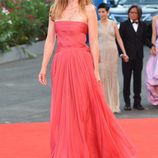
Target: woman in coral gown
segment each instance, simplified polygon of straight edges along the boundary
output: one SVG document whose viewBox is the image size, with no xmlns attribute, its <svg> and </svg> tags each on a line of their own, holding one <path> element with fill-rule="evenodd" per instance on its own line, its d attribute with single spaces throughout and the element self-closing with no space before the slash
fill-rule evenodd
<svg viewBox="0 0 158 158">
<path fill-rule="evenodd" d="M 152 42 L 155 46 L 155 53 L 151 52 L 151 54 L 147 62 L 146 69 L 146 76 L 145 81 L 147 89 L 147 93 L 149 102 L 153 105 L 158 105 L 158 16 L 154 16 L 156 17 L 153 17 L 152 26 Z"/>
<path fill-rule="evenodd" d="M 91 0 L 65 0 L 56 0 L 50 12 L 51 17 L 50 17 L 49 22 L 48 33 L 45 45 L 42 66 L 39 75 L 39 80 L 42 85 L 47 85 L 46 76 L 47 66 L 53 51 L 56 38 L 57 36 L 57 49 L 52 64 L 51 79 L 52 77 L 52 90 L 51 113 L 51 158 L 135 158 L 135 151 L 116 119 L 107 105 L 100 83 L 100 79 L 98 71 L 98 59 L 99 55 L 98 46 L 98 37 L 97 18 L 95 8 L 92 4 Z M 86 35 L 88 31 L 89 37 L 90 49 L 86 44 Z"/>
</svg>

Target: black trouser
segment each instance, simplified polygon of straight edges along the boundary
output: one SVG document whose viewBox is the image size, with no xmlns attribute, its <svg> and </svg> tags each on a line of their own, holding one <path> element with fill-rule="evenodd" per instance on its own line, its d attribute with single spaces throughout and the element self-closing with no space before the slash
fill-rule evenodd
<svg viewBox="0 0 158 158">
<path fill-rule="evenodd" d="M 132 71 L 133 73 L 133 78 L 134 84 L 133 82 L 134 98 L 134 105 L 139 105 L 141 101 L 141 95 L 140 97 L 141 91 L 141 74 L 143 66 L 143 59 L 136 58 L 132 60 L 129 60 L 129 62 L 125 63 L 126 62 L 122 62 L 123 81 L 123 94 L 124 100 L 126 105 L 130 105 L 130 86 Z"/>
</svg>

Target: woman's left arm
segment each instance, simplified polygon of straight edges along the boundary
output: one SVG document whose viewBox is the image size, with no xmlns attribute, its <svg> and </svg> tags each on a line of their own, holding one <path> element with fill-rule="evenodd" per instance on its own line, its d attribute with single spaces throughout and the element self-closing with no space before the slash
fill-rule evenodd
<svg viewBox="0 0 158 158">
<path fill-rule="evenodd" d="M 88 19 L 88 23 L 89 39 L 90 49 L 92 54 L 94 65 L 94 71 L 97 81 L 101 80 L 100 79 L 98 67 L 99 61 L 99 53 L 98 38 L 98 23 L 97 19 L 96 10 L 94 6 L 93 5 L 90 5 L 86 6 L 86 14 Z"/>
<path fill-rule="evenodd" d="M 128 62 L 129 58 L 126 53 L 125 47 L 124 46 L 123 41 L 120 35 L 119 31 L 115 22 L 113 22 L 113 25 L 115 33 L 115 37 L 117 41 L 117 43 L 118 43 L 120 48 L 121 48 L 122 53 L 123 51 L 123 55 L 121 56 L 125 62 Z"/>
<path fill-rule="evenodd" d="M 115 32 L 115 37 L 120 47 L 122 52 L 123 52 L 124 55 L 126 55 L 126 53 L 122 39 L 120 35 L 119 31 L 115 22 L 113 22 L 113 24 Z"/>
</svg>

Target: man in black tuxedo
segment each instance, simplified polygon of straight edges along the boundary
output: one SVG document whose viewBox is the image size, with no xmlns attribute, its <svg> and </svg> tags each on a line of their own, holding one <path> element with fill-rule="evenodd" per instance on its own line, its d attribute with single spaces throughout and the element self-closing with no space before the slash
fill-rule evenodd
<svg viewBox="0 0 158 158">
<path fill-rule="evenodd" d="M 148 40 L 147 35 L 147 27 L 145 23 L 141 21 L 140 21 L 142 13 L 142 10 L 137 5 L 133 5 L 129 8 L 128 13 L 128 20 L 120 24 L 120 34 L 122 38 L 125 48 L 127 54 L 129 58 L 129 62 L 122 62 L 123 80 L 123 95 L 125 103 L 124 111 L 125 110 L 131 110 L 130 93 L 130 84 L 132 72 L 133 72 L 133 77 L 134 85 L 133 83 L 134 97 L 134 104 L 133 108 L 137 109 L 138 110 L 144 110 L 144 108 L 141 104 L 141 74 L 143 66 L 143 48 L 144 44 L 151 48 L 151 52 L 155 51 L 154 45 Z"/>
</svg>

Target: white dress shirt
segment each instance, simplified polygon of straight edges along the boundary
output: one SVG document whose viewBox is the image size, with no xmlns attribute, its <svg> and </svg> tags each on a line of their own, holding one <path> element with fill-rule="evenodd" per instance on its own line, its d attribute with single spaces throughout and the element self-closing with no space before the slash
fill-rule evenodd
<svg viewBox="0 0 158 158">
<path fill-rule="evenodd" d="M 133 24 L 133 20 L 130 20 L 132 24 L 134 30 L 136 33 L 138 29 L 138 25 L 140 24 L 134 23 Z"/>
</svg>

